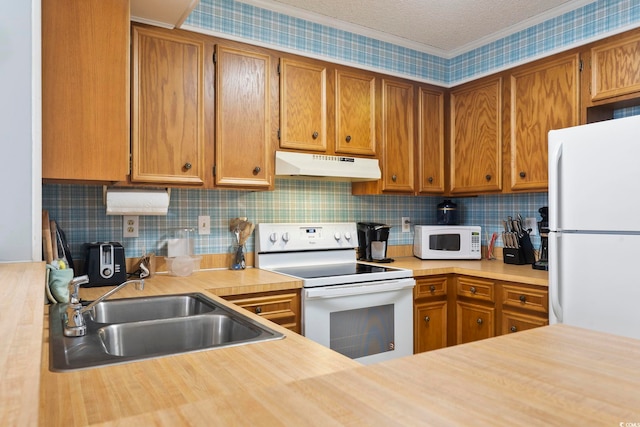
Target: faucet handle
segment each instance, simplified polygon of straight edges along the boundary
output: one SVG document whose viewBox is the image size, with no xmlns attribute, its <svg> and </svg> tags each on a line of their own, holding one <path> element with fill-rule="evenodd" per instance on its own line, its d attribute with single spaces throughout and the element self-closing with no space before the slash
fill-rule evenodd
<svg viewBox="0 0 640 427">
<path fill-rule="evenodd" d="M 89 283 L 88 275 L 78 276 L 73 278 L 69 283 L 70 303 L 73 304 L 79 304 L 79 299 L 78 294 L 80 285 Z"/>
</svg>

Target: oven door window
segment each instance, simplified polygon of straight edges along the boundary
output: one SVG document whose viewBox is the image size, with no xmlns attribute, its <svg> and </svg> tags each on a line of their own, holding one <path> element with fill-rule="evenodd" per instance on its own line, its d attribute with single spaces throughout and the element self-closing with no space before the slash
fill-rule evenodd
<svg viewBox="0 0 640 427">
<path fill-rule="evenodd" d="M 372 307 L 368 307 L 330 313 L 330 348 L 348 357 L 355 359 L 394 350 L 394 303 Z"/>
<path fill-rule="evenodd" d="M 448 251 L 460 251 L 461 243 L 460 234 L 438 234 L 429 236 L 429 250 Z"/>
</svg>

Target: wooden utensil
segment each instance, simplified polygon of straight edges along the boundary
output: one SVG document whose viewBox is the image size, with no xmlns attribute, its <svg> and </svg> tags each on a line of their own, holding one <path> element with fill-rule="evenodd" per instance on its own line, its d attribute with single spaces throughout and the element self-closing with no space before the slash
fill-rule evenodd
<svg viewBox="0 0 640 427">
<path fill-rule="evenodd" d="M 254 224 L 250 222 L 246 222 L 246 223 L 245 227 L 241 229 L 239 243 L 241 246 L 244 245 L 247 240 L 253 232 L 255 228 Z"/>
<path fill-rule="evenodd" d="M 42 210 L 42 231 L 43 251 L 46 264 L 50 264 L 53 260 L 53 252 L 51 234 L 49 214 L 47 210 Z"/>
</svg>

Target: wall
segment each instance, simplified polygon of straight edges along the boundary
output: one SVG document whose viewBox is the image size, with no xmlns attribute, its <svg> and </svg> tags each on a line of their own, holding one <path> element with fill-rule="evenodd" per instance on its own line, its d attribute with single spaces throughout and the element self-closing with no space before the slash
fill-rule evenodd
<svg viewBox="0 0 640 427">
<path fill-rule="evenodd" d="M 40 0 L 32 1 L 3 2 L 0 8 L 0 88 L 0 146 L 2 150 L 2 165 L 0 169 L 0 181 L 4 183 L 0 190 L 0 198 L 4 205 L 0 211 L 0 261 L 28 261 L 40 259 L 41 236 L 40 191 L 41 174 L 39 117 L 40 103 L 39 81 L 40 55 Z"/>
<path fill-rule="evenodd" d="M 65 232 L 70 242 L 73 258 L 83 257 L 82 243 L 96 241 L 118 241 L 123 243 L 127 257 L 137 257 L 148 251 L 166 256 L 165 240 L 171 229 L 183 227 L 197 227 L 197 216 L 211 215 L 211 234 L 207 236 L 196 236 L 196 254 L 229 252 L 235 236 L 228 230 L 229 219 L 245 215 L 252 223 L 271 222 L 310 222 L 373 221 L 392 225 L 390 245 L 413 244 L 413 233 L 401 233 L 401 217 L 410 217 L 414 224 L 435 224 L 437 204 L 443 201 L 443 197 L 375 196 L 352 196 L 350 183 L 320 181 L 277 179 L 275 192 L 253 192 L 226 190 L 202 190 L 172 189 L 168 216 L 141 216 L 139 238 L 122 238 L 122 216 L 106 216 L 101 186 L 75 186 L 55 184 L 43 185 L 43 207 Z M 502 230 L 501 220 L 518 214 L 539 219 L 538 209 L 546 205 L 547 193 L 517 195 L 496 195 L 451 199 L 458 204 L 461 224 L 483 225 L 483 245 L 488 235 Z M 253 251 L 254 239 L 248 241 L 247 250 Z M 534 244 L 539 245 L 539 240 L 535 237 Z"/>
</svg>

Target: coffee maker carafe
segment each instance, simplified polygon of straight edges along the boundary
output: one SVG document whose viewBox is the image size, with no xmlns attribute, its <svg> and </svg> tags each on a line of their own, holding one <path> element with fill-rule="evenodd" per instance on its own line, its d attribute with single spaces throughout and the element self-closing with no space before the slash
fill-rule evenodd
<svg viewBox="0 0 640 427">
<path fill-rule="evenodd" d="M 381 262 L 391 262 L 394 261 L 386 256 L 388 238 L 391 226 L 379 223 L 372 223 L 358 222 L 357 226 L 359 246 L 359 260 Z"/>
<path fill-rule="evenodd" d="M 532 266 L 535 269 L 544 270 L 548 270 L 548 235 L 549 231 L 548 214 L 548 207 L 544 206 L 546 207 L 542 207 L 538 210 L 542 218 L 542 220 L 538 222 L 538 227 L 541 238 L 541 243 L 538 261 L 534 262 Z"/>
</svg>

